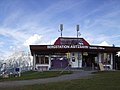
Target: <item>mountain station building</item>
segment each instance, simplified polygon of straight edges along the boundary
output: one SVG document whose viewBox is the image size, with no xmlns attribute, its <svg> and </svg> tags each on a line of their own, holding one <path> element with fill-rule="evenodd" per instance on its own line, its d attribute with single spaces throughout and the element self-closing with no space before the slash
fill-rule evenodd
<svg viewBox="0 0 120 90">
<path fill-rule="evenodd" d="M 98 69 L 98 67 L 99 63 L 103 64 L 104 68 L 111 70 L 115 68 L 115 56 L 116 52 L 120 51 L 120 47 L 110 46 L 102 46 L 90 45 L 84 38 L 64 37 L 59 37 L 55 42 L 53 45 L 30 45 L 31 55 L 32 53 L 33 59 L 33 69 L 36 70 L 42 70 L 59 69 L 63 69 L 69 66 L 71 68 L 83 69 L 85 68 Z"/>
</svg>

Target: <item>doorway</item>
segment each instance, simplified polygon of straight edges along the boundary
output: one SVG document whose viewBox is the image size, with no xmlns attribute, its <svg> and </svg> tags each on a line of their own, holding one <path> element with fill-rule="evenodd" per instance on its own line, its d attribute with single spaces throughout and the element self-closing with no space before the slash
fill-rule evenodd
<svg viewBox="0 0 120 90">
<path fill-rule="evenodd" d="M 91 68 L 96 68 L 98 65 L 98 54 L 96 53 L 87 53 L 85 56 L 83 52 L 82 65 L 83 68 L 93 69 Z"/>
</svg>

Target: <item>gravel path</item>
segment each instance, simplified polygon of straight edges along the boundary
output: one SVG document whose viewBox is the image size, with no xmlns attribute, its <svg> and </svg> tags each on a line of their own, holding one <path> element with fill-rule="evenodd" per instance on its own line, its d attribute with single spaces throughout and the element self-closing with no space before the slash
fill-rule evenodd
<svg viewBox="0 0 120 90">
<path fill-rule="evenodd" d="M 38 79 L 28 80 L 14 81 L 10 81 L 0 82 L 0 87 L 11 87 L 18 86 L 29 85 L 38 84 L 42 84 L 51 82 L 55 82 L 69 80 L 80 78 L 86 77 L 92 75 L 92 73 L 91 75 L 92 71 L 74 71 L 74 73 L 72 74 L 64 75 L 57 77 L 48 78 L 42 79 Z"/>
</svg>

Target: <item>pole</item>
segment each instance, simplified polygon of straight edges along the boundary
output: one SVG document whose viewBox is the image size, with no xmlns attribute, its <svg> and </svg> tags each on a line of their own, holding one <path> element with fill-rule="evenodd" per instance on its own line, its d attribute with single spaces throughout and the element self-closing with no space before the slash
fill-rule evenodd
<svg viewBox="0 0 120 90">
<path fill-rule="evenodd" d="M 76 26 L 77 34 L 77 45 L 78 43 L 78 37 L 79 25 Z M 78 51 L 78 69 L 80 66 L 80 62 L 79 58 L 80 56 Z"/>
<path fill-rule="evenodd" d="M 77 32 L 77 39 L 78 37 L 79 26 L 78 24 L 76 28 Z"/>
<path fill-rule="evenodd" d="M 64 24 L 60 24 L 60 25 L 61 37 L 62 37 L 63 25 Z"/>
<path fill-rule="evenodd" d="M 67 69 L 69 69 L 69 73 L 70 71 L 71 66 L 70 59 L 70 52 L 67 52 L 66 55 L 68 62 L 67 68 L 66 66 L 60 73 L 61 74 Z"/>
<path fill-rule="evenodd" d="M 80 66 L 80 53 L 78 51 L 78 69 Z"/>
</svg>

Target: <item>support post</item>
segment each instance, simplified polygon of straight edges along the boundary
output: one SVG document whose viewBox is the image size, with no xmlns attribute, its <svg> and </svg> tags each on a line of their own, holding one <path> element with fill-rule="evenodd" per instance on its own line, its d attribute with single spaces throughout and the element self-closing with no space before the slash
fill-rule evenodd
<svg viewBox="0 0 120 90">
<path fill-rule="evenodd" d="M 111 53 L 111 64 L 110 62 L 111 66 L 111 69 L 115 69 L 112 67 L 114 67 L 113 62 L 114 58 L 113 60 L 113 53 Z"/>
<path fill-rule="evenodd" d="M 34 52 L 33 57 L 33 69 L 34 71 L 36 67 L 35 62 L 36 64 L 36 54 Z"/>
<path fill-rule="evenodd" d="M 101 53 L 99 53 L 98 56 L 99 63 L 101 63 Z"/>
</svg>

